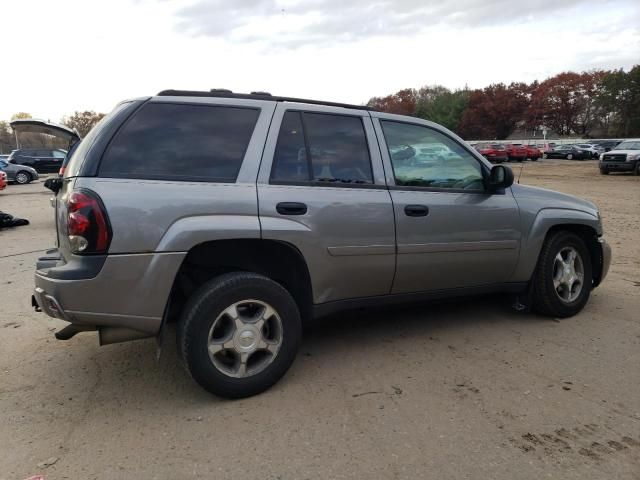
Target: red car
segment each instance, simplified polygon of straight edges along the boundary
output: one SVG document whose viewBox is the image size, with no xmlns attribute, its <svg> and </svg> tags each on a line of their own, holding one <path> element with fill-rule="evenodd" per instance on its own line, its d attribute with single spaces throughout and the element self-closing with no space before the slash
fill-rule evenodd
<svg viewBox="0 0 640 480">
<path fill-rule="evenodd" d="M 476 145 L 475 146 L 476 150 L 487 159 L 492 162 L 499 163 L 506 162 L 509 158 L 507 151 L 504 145 L 498 144 L 481 143 Z"/>
<path fill-rule="evenodd" d="M 542 154 L 539 148 L 535 145 L 527 145 L 525 146 L 527 153 L 527 158 L 531 159 L 532 161 L 536 161 L 540 158 L 541 158 Z"/>
<path fill-rule="evenodd" d="M 0 190 L 4 190 L 6 187 L 8 182 L 6 173 L 4 171 L 0 171 Z"/>
<path fill-rule="evenodd" d="M 508 154 L 509 160 L 515 160 L 521 162 L 527 158 L 527 149 L 525 145 L 519 144 L 509 144 L 505 146 L 505 147 Z"/>
</svg>

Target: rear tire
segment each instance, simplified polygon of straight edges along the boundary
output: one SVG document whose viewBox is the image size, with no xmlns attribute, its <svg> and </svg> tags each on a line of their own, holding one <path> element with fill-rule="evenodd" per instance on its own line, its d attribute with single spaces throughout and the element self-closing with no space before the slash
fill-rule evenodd
<svg viewBox="0 0 640 480">
<path fill-rule="evenodd" d="M 567 160 L 571 160 L 573 159 L 573 155 L 572 154 L 568 154 L 566 157 Z"/>
<path fill-rule="evenodd" d="M 258 274 L 246 272 L 233 272 L 219 276 L 202 285 L 189 299 L 184 308 L 178 331 L 178 348 L 189 372 L 195 381 L 206 390 L 216 395 L 227 398 L 244 398 L 261 393 L 277 382 L 286 372 L 293 362 L 300 344 L 302 328 L 297 304 L 287 290 L 273 280 Z"/>
<path fill-rule="evenodd" d="M 589 298 L 592 285 L 592 270 L 590 254 L 582 238 L 572 232 L 564 231 L 559 231 L 552 234 L 546 239 L 541 252 L 533 279 L 534 285 L 533 307 L 536 312 L 544 315 L 563 318 L 573 316 L 582 310 Z M 571 258 L 572 254 L 574 259 L 571 267 Z"/>
<path fill-rule="evenodd" d="M 32 177 L 30 173 L 26 171 L 19 171 L 18 173 L 17 171 L 15 178 L 15 182 L 22 185 L 30 183 L 32 181 Z"/>
</svg>

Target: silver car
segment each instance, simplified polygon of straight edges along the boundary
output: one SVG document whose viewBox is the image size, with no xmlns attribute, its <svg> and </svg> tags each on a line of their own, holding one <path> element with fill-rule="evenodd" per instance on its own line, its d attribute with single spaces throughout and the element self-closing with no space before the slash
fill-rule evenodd
<svg viewBox="0 0 640 480">
<path fill-rule="evenodd" d="M 0 170 L 4 171 L 7 175 L 9 182 L 14 182 L 20 184 L 27 184 L 34 180 L 38 180 L 39 176 L 36 170 L 29 166 L 10 163 L 4 159 L 0 159 Z"/>
<path fill-rule="evenodd" d="M 193 378 L 209 392 L 232 398 L 250 396 L 269 388 L 286 372 L 297 354 L 304 321 L 343 310 L 496 292 L 515 296 L 518 305 L 552 317 L 570 317 L 583 309 L 593 289 L 606 277 L 611 251 L 604 239 L 600 213 L 593 203 L 561 193 L 515 184 L 509 167 L 491 164 L 453 133 L 439 125 L 416 118 L 383 113 L 360 106 L 273 96 L 265 93 L 239 94 L 217 90 L 203 92 L 171 90 L 121 103 L 78 144 L 61 178 L 47 180 L 56 195 L 57 245 L 37 261 L 33 306 L 69 324 L 55 335 L 65 340 L 82 331 L 97 330 L 101 345 L 164 334 L 167 323 L 177 322 L 179 352 Z M 446 151 L 447 155 L 423 159 L 431 151 Z"/>
</svg>

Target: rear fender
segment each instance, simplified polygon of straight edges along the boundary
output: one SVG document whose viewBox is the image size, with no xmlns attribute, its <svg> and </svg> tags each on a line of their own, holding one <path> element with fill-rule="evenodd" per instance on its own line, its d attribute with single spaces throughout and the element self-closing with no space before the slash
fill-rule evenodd
<svg viewBox="0 0 640 480">
<path fill-rule="evenodd" d="M 202 215 L 182 218 L 173 223 L 167 230 L 157 246 L 157 252 L 187 252 L 197 245 L 209 241 L 231 239 L 260 239 L 260 223 L 257 215 Z"/>
</svg>

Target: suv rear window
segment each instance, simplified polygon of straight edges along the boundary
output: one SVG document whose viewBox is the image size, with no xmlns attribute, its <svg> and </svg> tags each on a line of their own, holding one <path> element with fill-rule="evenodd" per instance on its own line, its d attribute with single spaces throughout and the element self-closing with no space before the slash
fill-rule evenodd
<svg viewBox="0 0 640 480">
<path fill-rule="evenodd" d="M 319 182 L 331 184 L 373 184 L 373 179 L 370 157 L 362 119 L 356 116 L 339 115 L 292 111 L 287 111 L 284 116 L 278 139 L 271 176 L 272 182 Z"/>
<path fill-rule="evenodd" d="M 173 180 L 235 182 L 256 123 L 259 115 L 258 109 L 236 107 L 161 103 L 147 103 L 124 126 L 112 142 L 102 160 L 99 171 L 99 176 L 151 179 L 169 179 Z"/>
</svg>

